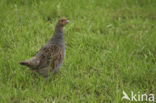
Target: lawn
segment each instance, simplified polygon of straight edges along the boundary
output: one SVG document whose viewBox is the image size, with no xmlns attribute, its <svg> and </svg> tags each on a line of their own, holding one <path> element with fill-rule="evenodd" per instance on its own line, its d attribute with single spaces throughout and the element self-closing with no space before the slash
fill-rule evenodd
<svg viewBox="0 0 156 103">
<path fill-rule="evenodd" d="M 132 90 L 137 96 L 138 101 L 138 95 L 145 94 L 156 94 L 156 0 L 0 0 L 0 103 L 77 103 L 129 103 L 129 100 L 122 100 L 123 92 L 124 90 L 130 97 Z M 71 22 L 64 28 L 64 32 L 66 47 L 66 54 L 64 63 L 58 72 L 51 76 L 45 81 L 41 76 L 28 70 L 29 68 L 19 65 L 19 62 L 30 58 L 49 40 L 53 34 L 55 25 L 57 20 L 62 17 L 67 17 Z"/>
</svg>

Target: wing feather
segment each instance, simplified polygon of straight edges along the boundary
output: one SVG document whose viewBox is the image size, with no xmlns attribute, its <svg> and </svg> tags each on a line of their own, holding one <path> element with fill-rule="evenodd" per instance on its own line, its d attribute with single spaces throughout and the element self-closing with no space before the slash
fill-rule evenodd
<svg viewBox="0 0 156 103">
<path fill-rule="evenodd" d="M 49 66 L 50 66 L 50 71 L 52 72 L 56 71 L 54 70 L 59 67 L 59 66 L 62 62 L 64 57 L 63 50 L 57 45 L 48 45 L 50 46 L 43 47 L 37 52 L 35 56 L 38 58 L 39 58 L 40 62 L 37 68 L 39 72 L 40 71 L 41 72 L 42 70 L 41 69 L 45 68 Z M 47 74 L 49 73 L 45 72 L 47 76 Z"/>
</svg>

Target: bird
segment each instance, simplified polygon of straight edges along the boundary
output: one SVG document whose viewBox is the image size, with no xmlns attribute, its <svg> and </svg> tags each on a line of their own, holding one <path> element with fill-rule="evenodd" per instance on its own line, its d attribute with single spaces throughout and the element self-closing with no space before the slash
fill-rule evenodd
<svg viewBox="0 0 156 103">
<path fill-rule="evenodd" d="M 45 45 L 41 47 L 41 49 L 30 59 L 20 62 L 20 64 L 25 66 L 29 67 L 29 69 L 36 72 L 41 75 L 45 78 L 49 77 L 49 76 L 57 71 L 63 63 L 65 55 L 65 46 L 64 33 L 63 29 L 66 24 L 70 21 L 65 18 L 60 18 L 56 24 L 54 33 L 53 34 L 53 35 Z"/>
</svg>

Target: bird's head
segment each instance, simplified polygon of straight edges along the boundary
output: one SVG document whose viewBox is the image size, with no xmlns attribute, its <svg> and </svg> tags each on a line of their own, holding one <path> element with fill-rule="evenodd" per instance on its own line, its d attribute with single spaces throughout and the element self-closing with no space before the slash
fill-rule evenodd
<svg viewBox="0 0 156 103">
<path fill-rule="evenodd" d="M 69 20 L 66 19 L 66 18 L 63 18 L 59 19 L 57 24 L 61 27 L 64 27 L 68 22 L 69 24 Z"/>
</svg>

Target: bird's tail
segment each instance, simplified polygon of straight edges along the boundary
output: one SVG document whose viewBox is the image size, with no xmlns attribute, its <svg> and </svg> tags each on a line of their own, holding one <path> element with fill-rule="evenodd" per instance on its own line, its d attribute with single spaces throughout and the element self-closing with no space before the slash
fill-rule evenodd
<svg viewBox="0 0 156 103">
<path fill-rule="evenodd" d="M 32 57 L 34 58 L 24 61 L 20 62 L 19 64 L 30 67 L 31 68 L 35 68 L 39 63 L 39 61 L 35 58 L 37 57 Z"/>
<path fill-rule="evenodd" d="M 32 64 L 27 61 L 23 61 L 19 63 L 19 64 L 27 66 L 32 66 L 30 65 Z"/>
</svg>

